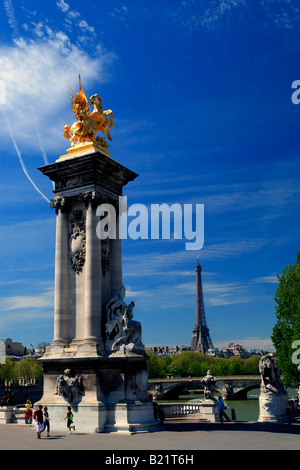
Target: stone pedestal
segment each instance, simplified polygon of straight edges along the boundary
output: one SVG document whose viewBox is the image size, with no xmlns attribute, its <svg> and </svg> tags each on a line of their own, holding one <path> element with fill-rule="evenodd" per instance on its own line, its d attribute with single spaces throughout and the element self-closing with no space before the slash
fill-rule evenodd
<svg viewBox="0 0 300 470">
<path fill-rule="evenodd" d="M 210 422 L 219 422 L 219 420 L 218 403 L 214 400 L 210 399 L 206 399 L 205 401 L 201 403 L 201 416 L 202 418 L 207 420 Z"/>
<path fill-rule="evenodd" d="M 125 432 L 130 433 L 157 429 L 158 423 L 154 418 L 153 404 L 148 400 L 147 389 L 148 376 L 145 357 L 135 358 L 124 358 L 77 359 L 68 361 L 64 360 L 42 359 L 45 374 L 44 379 L 44 394 L 40 403 L 48 406 L 51 422 L 51 428 L 59 430 L 66 430 L 66 424 L 65 418 L 67 411 L 67 406 L 71 405 L 74 416 L 74 423 L 77 429 L 83 432 Z M 72 393 L 68 393 L 68 388 L 79 379 L 82 385 L 79 390 L 73 387 Z M 65 388 L 65 395 L 60 393 Z M 58 389 L 61 382 L 62 388 Z"/>
<path fill-rule="evenodd" d="M 271 392 L 265 392 L 260 394 L 259 401 L 259 406 L 260 412 L 258 422 L 267 422 L 282 423 L 287 421 L 286 411 L 286 407 L 288 399 L 288 395 L 283 393 L 278 394 Z"/>
<path fill-rule="evenodd" d="M 11 406 L 7 406 L 3 407 L 0 407 L 0 424 L 4 424 L 15 423 L 17 422 L 17 420 L 15 416 L 15 408 Z"/>
<path fill-rule="evenodd" d="M 133 432 L 155 429 L 159 424 L 154 418 L 153 407 L 147 396 L 147 379 L 146 355 L 141 342 L 136 348 L 122 344 L 121 334 L 113 346 L 107 335 L 107 304 L 116 296 L 122 285 L 122 259 L 121 240 L 119 236 L 119 204 L 124 186 L 138 175 L 124 167 L 97 148 L 89 145 L 84 151 L 59 159 L 54 163 L 39 169 L 55 183 L 54 196 L 50 206 L 56 210 L 55 300 L 54 311 L 54 340 L 41 359 L 44 369 L 44 394 L 39 404 L 48 406 L 52 429 L 66 429 L 65 417 L 68 405 L 72 407 L 76 429 L 85 432 Z M 116 233 L 105 239 L 98 236 L 97 225 L 105 214 L 97 212 L 100 207 L 112 207 L 116 216 Z M 132 331 L 138 322 L 131 321 Z M 122 309 L 127 307 L 122 299 Z"/>
</svg>

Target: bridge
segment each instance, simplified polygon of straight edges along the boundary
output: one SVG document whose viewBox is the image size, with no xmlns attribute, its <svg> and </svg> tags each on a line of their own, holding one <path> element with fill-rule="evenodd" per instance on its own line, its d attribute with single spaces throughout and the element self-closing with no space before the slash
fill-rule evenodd
<svg viewBox="0 0 300 470">
<path fill-rule="evenodd" d="M 180 395 L 187 393 L 201 393 L 204 389 L 202 382 L 202 378 L 178 378 L 174 379 L 149 379 L 148 384 L 148 394 L 158 399 L 178 399 Z M 260 388 L 261 378 L 260 376 L 234 376 L 230 377 L 216 377 L 216 392 L 221 393 L 225 400 L 247 400 L 247 393 L 251 390 Z"/>
</svg>

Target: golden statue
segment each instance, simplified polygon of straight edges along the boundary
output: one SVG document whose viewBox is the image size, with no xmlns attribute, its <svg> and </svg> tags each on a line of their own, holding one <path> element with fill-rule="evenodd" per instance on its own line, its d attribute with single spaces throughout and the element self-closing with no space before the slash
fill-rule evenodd
<svg viewBox="0 0 300 470">
<path fill-rule="evenodd" d="M 95 136 L 100 131 L 112 142 L 110 131 L 114 125 L 114 116 L 106 117 L 113 114 L 112 110 L 104 111 L 100 97 L 96 94 L 92 95 L 88 101 L 84 91 L 82 87 L 80 74 L 79 77 L 79 91 L 73 100 L 72 90 L 71 93 L 71 106 L 77 121 L 71 126 L 67 124 L 64 128 L 64 135 L 71 143 L 71 147 L 76 147 L 82 144 L 90 142 L 95 144 L 107 150 L 108 145 L 105 138 Z M 90 105 L 95 107 L 92 111 Z"/>
</svg>

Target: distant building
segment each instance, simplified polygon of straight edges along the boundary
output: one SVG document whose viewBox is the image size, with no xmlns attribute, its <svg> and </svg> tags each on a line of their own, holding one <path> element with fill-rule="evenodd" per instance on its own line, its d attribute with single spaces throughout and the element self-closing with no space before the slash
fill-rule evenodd
<svg viewBox="0 0 300 470">
<path fill-rule="evenodd" d="M 208 349 L 208 350 L 206 354 L 209 356 L 214 357 L 224 357 L 223 352 L 223 351 L 218 348 L 212 348 Z"/>
<path fill-rule="evenodd" d="M 177 354 L 183 351 L 188 351 L 192 350 L 190 346 L 184 345 L 180 346 L 176 345 L 177 346 L 149 346 L 151 347 L 146 346 L 145 350 L 146 349 L 153 351 L 157 356 L 161 356 Z"/>
<path fill-rule="evenodd" d="M 19 357 L 26 355 L 27 349 L 22 344 L 17 342 L 13 342 L 12 339 L 8 338 L 7 339 L 3 339 L 3 340 L 5 347 L 5 355 L 10 356 L 21 356 Z"/>
<path fill-rule="evenodd" d="M 230 343 L 227 348 L 229 352 L 233 352 L 231 353 L 236 356 L 243 357 L 249 356 L 249 353 L 245 350 L 243 346 L 239 344 Z"/>
<path fill-rule="evenodd" d="M 235 356 L 240 357 L 244 359 L 248 358 L 253 355 L 263 355 L 267 353 L 266 351 L 258 350 L 257 349 L 248 351 L 243 346 L 239 344 L 229 343 L 227 347 L 221 348 L 209 348 L 206 353 L 206 355 L 212 357 L 216 357 L 229 358 Z M 193 351 L 193 347 L 189 345 L 173 346 L 168 346 L 162 345 L 160 346 L 146 346 L 146 349 L 154 351 L 155 355 L 160 356 L 164 356 L 169 355 L 178 354 L 184 351 Z"/>
</svg>

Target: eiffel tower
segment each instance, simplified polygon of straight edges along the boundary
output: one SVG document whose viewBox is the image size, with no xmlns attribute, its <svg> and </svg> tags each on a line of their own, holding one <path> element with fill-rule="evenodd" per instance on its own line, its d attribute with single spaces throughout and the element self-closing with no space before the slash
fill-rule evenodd
<svg viewBox="0 0 300 470">
<path fill-rule="evenodd" d="M 195 322 L 194 327 L 192 332 L 191 347 L 194 351 L 197 351 L 207 353 L 208 349 L 212 349 L 214 348 L 207 325 L 204 304 L 203 294 L 201 273 L 202 269 L 198 258 L 197 263 L 195 270 L 196 272 L 196 299 Z"/>
</svg>

